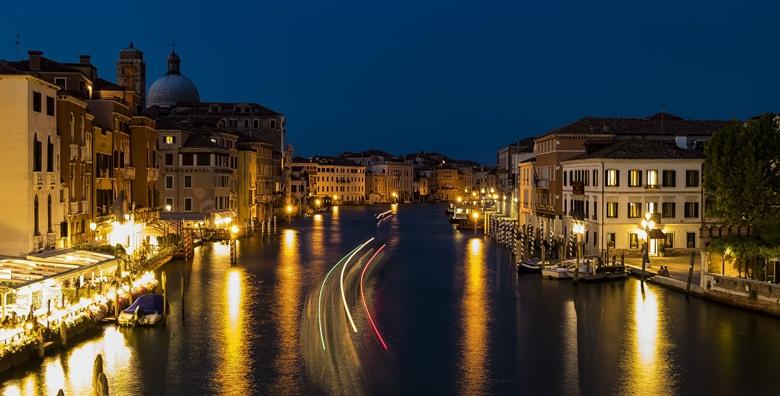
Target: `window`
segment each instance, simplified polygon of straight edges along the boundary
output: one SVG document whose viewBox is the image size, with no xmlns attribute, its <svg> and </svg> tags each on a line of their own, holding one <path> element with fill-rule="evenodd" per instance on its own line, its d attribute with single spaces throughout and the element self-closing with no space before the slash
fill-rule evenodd
<svg viewBox="0 0 780 396">
<path fill-rule="evenodd" d="M 597 220 L 598 206 L 598 201 L 594 198 L 593 204 L 592 217 L 593 220 Z"/>
<path fill-rule="evenodd" d="M 277 127 L 277 121 L 275 119 L 271 119 L 270 122 L 270 128 L 272 129 L 276 129 Z"/>
<path fill-rule="evenodd" d="M 676 206 L 675 202 L 663 202 L 662 205 L 662 217 L 665 218 L 674 218 L 676 215 Z"/>
<path fill-rule="evenodd" d="M 258 119 L 254 119 L 253 122 L 253 128 L 259 128 L 260 124 Z"/>
<path fill-rule="evenodd" d="M 665 233 L 664 248 L 674 248 L 674 233 Z"/>
<path fill-rule="evenodd" d="M 182 165 L 185 166 L 193 166 L 194 164 L 194 154 L 192 153 L 186 153 L 182 154 Z"/>
<path fill-rule="evenodd" d="M 165 185 L 166 189 L 173 189 L 174 185 L 174 179 L 173 175 L 166 175 L 165 180 Z"/>
<path fill-rule="evenodd" d="M 656 170 L 647 170 L 647 179 L 646 185 L 649 187 L 657 187 L 658 185 L 658 171 Z"/>
<path fill-rule="evenodd" d="M 54 170 L 54 145 L 51 140 L 51 137 L 47 137 L 47 172 L 53 172 Z"/>
<path fill-rule="evenodd" d="M 55 77 L 54 80 L 55 85 L 57 85 L 64 90 L 68 89 L 67 88 L 67 78 L 63 77 Z"/>
<path fill-rule="evenodd" d="M 46 102 L 47 106 L 46 111 L 47 115 L 52 116 L 56 115 L 55 114 L 55 102 L 53 97 L 46 96 Z"/>
<path fill-rule="evenodd" d="M 638 218 L 642 215 L 641 214 L 642 203 L 634 202 L 629 202 L 628 205 L 628 210 L 627 212 L 628 218 Z"/>
<path fill-rule="evenodd" d="M 611 169 L 607 170 L 605 170 L 605 185 L 609 187 L 614 187 L 619 186 L 619 170 Z"/>
<path fill-rule="evenodd" d="M 676 171 L 674 170 L 664 170 L 662 176 L 662 186 L 665 187 L 675 187 L 676 185 Z"/>
<path fill-rule="evenodd" d="M 639 170 L 629 170 L 629 178 L 628 185 L 631 187 L 641 187 L 642 185 L 642 172 Z"/>
<path fill-rule="evenodd" d="M 615 246 L 616 238 L 616 234 L 614 233 L 608 233 L 606 234 L 607 238 L 607 246 L 614 248 Z"/>
<path fill-rule="evenodd" d="M 174 166 L 173 154 L 171 153 L 166 153 L 165 156 L 165 165 L 168 166 Z"/>
<path fill-rule="evenodd" d="M 192 198 L 188 197 L 186 198 L 184 198 L 184 208 L 185 212 L 189 212 L 192 211 Z"/>
<path fill-rule="evenodd" d="M 175 142 L 175 136 L 171 135 L 166 135 L 165 138 L 165 143 L 168 144 L 174 144 Z"/>
<path fill-rule="evenodd" d="M 618 216 L 618 202 L 607 202 L 607 218 L 617 218 Z"/>
<path fill-rule="evenodd" d="M 593 170 L 592 172 L 593 186 L 598 186 L 598 172 L 597 170 Z"/>
<path fill-rule="evenodd" d="M 696 248 L 696 233 L 694 232 L 689 232 L 687 233 L 686 234 L 686 244 L 687 248 Z"/>
<path fill-rule="evenodd" d="M 629 233 L 629 248 L 632 249 L 638 249 L 639 247 L 639 238 L 637 233 Z"/>
<path fill-rule="evenodd" d="M 699 204 L 698 202 L 685 202 L 684 210 L 686 219 L 687 218 L 698 218 Z"/>
<path fill-rule="evenodd" d="M 192 186 L 192 176 L 190 175 L 185 175 L 184 178 L 184 188 L 191 188 Z"/>
<path fill-rule="evenodd" d="M 52 222 L 52 201 L 50 193 L 47 198 L 47 232 L 49 233 L 53 233 Z"/>
<path fill-rule="evenodd" d="M 597 246 L 598 236 L 598 232 L 594 232 L 593 235 L 594 233 L 593 242 L 593 246 L 595 247 Z"/>
<path fill-rule="evenodd" d="M 654 213 L 652 214 L 658 213 L 659 208 L 657 203 L 655 202 L 648 202 L 646 203 L 647 207 L 647 212 Z"/>
<path fill-rule="evenodd" d="M 698 187 L 699 185 L 699 171 L 697 170 L 687 170 L 686 173 L 686 187 Z"/>
<path fill-rule="evenodd" d="M 42 111 L 41 106 L 42 108 L 42 97 L 40 92 L 33 91 L 33 111 L 40 113 Z"/>
<path fill-rule="evenodd" d="M 563 185 L 566 186 L 567 186 L 567 172 L 563 172 Z"/>
<path fill-rule="evenodd" d="M 211 165 L 210 160 L 210 155 L 207 153 L 198 153 L 197 156 L 197 165 L 200 166 L 207 166 Z"/>
<path fill-rule="evenodd" d="M 42 142 L 37 139 L 37 133 L 34 137 L 34 156 L 33 171 L 38 172 L 42 171 Z"/>
<path fill-rule="evenodd" d="M 34 198 L 34 236 L 38 236 L 40 235 L 39 228 L 39 203 L 37 194 Z"/>
<path fill-rule="evenodd" d="M 173 198 L 166 198 L 165 200 L 165 204 L 166 208 L 169 207 L 171 211 L 175 210 L 173 203 L 174 202 Z"/>
</svg>

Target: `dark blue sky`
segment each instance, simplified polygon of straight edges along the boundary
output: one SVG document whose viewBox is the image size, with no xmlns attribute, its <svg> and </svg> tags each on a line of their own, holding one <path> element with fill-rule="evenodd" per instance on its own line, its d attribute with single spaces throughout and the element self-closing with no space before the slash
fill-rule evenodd
<svg viewBox="0 0 780 396">
<path fill-rule="evenodd" d="M 277 1 L 141 2 L 91 2 L 79 8 L 76 2 L 35 2 L 33 7 L 17 0 L 3 5 L 0 27 L 0 58 L 15 59 L 15 33 L 22 33 L 22 52 L 37 48 L 53 59 L 76 62 L 78 54 L 90 53 L 102 76 L 114 80 L 114 64 L 118 51 L 132 41 L 146 53 L 148 84 L 163 73 L 171 41 L 181 56 L 183 72 L 197 84 L 202 100 L 259 102 L 287 115 L 289 138 L 299 155 L 326 154 L 377 147 L 396 153 L 426 150 L 493 164 L 497 148 L 519 138 L 540 133 L 586 115 L 648 115 L 663 109 L 687 118 L 742 118 L 766 111 L 780 111 L 780 45 L 777 20 L 780 2 L 769 1 L 430 1 Z"/>
</svg>

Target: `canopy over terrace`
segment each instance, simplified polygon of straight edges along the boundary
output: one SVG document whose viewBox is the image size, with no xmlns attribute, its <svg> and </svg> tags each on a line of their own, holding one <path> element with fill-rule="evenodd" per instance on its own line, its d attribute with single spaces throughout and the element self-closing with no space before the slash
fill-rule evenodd
<svg viewBox="0 0 780 396">
<path fill-rule="evenodd" d="M 0 288 L 2 295 L 2 317 L 5 317 L 9 309 L 20 315 L 29 313 L 31 309 L 37 314 L 44 314 L 51 303 L 53 307 L 63 305 L 63 284 L 67 282 L 72 285 L 85 283 L 85 279 L 92 280 L 114 273 L 119 262 L 118 258 L 110 255 L 80 250 L 67 249 L 51 251 L 28 256 L 26 259 L 10 257 L 0 257 L 0 284 L 7 287 Z M 12 304 L 8 304 L 8 296 L 12 292 L 15 297 Z"/>
</svg>

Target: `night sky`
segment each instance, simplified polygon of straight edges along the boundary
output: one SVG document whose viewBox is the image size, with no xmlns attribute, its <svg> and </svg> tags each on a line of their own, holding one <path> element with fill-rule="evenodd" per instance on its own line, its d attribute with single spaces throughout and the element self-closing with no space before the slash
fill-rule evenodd
<svg viewBox="0 0 780 396">
<path fill-rule="evenodd" d="M 21 54 L 33 48 L 58 61 L 77 62 L 79 54 L 91 54 L 101 76 L 113 80 L 117 53 L 131 41 L 146 54 L 148 85 L 163 73 L 172 41 L 182 59 L 182 71 L 197 84 L 202 100 L 259 102 L 288 116 L 288 136 L 298 155 L 327 154 L 375 148 L 401 153 L 423 150 L 494 164 L 496 149 L 520 138 L 541 133 L 586 115 L 646 116 L 662 109 L 687 118 L 743 118 L 767 111 L 780 111 L 780 2 L 772 1 L 437 1 L 309 1 L 281 0 L 277 1 L 144 2 L 132 1 L 91 2 L 80 7 L 77 2 L 5 2 L 0 17 L 0 58 L 16 59 L 15 34 L 22 33 Z"/>
</svg>

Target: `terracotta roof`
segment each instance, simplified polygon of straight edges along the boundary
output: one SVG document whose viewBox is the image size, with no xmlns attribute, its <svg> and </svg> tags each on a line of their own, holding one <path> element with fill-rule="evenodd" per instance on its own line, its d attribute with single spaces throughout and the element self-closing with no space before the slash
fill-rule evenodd
<svg viewBox="0 0 780 396">
<path fill-rule="evenodd" d="M 71 73 L 75 73 L 84 74 L 79 70 L 62 63 L 54 61 L 43 56 L 40 56 L 40 69 L 35 71 L 50 72 Z M 29 59 L 15 62 L 9 62 L 9 64 L 15 68 L 25 71 L 31 71 L 29 67 Z"/>
<path fill-rule="evenodd" d="M 0 74 L 7 75 L 16 75 L 31 74 L 26 72 L 25 72 L 14 67 L 8 64 L 8 62 L 4 60 L 0 60 Z"/>
<path fill-rule="evenodd" d="M 719 120 L 687 120 L 675 115 L 664 113 L 657 113 L 648 117 L 640 118 L 618 117 L 585 117 L 562 127 L 553 130 L 544 135 L 557 134 L 596 134 L 635 135 L 639 136 L 652 135 L 682 136 L 687 135 L 710 135 L 724 128 L 730 122 Z"/>
<path fill-rule="evenodd" d="M 691 150 L 681 149 L 671 142 L 656 140 L 634 138 L 634 139 L 621 140 L 606 147 L 597 150 L 591 153 L 581 155 L 563 162 L 572 161 L 582 159 L 639 159 L 643 160 L 662 159 L 702 159 L 703 155 L 699 152 Z"/>
</svg>

